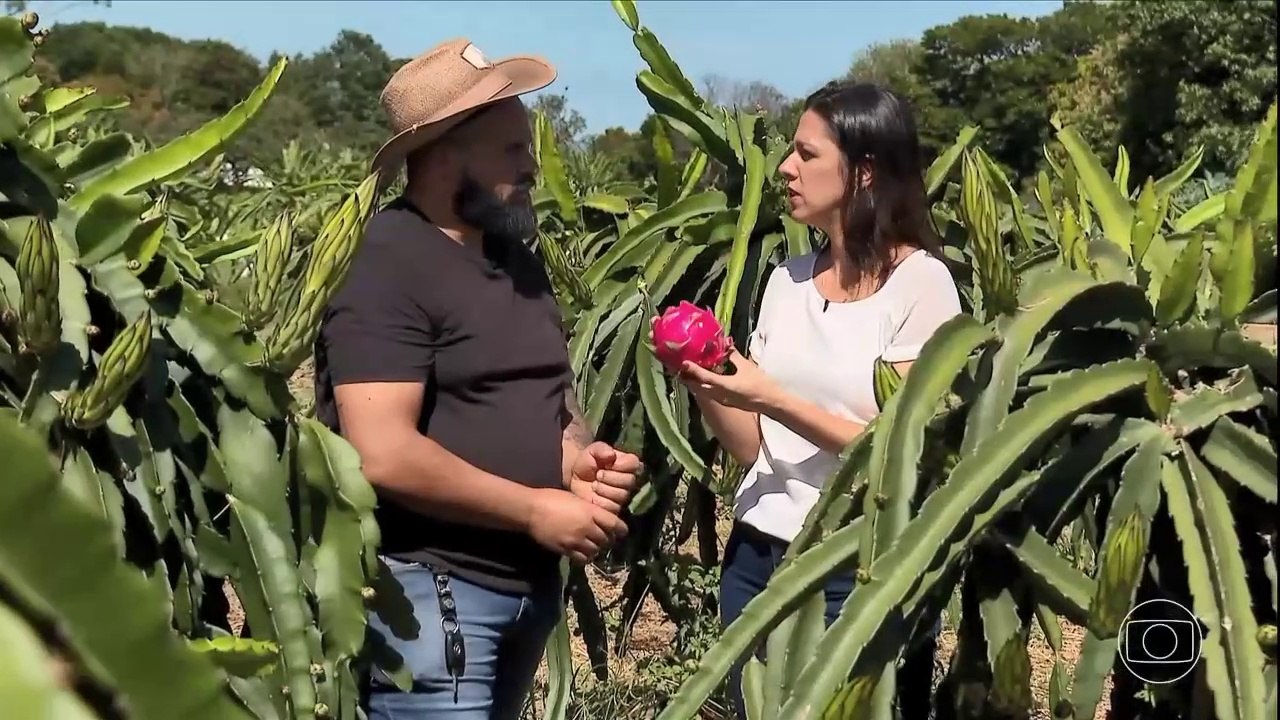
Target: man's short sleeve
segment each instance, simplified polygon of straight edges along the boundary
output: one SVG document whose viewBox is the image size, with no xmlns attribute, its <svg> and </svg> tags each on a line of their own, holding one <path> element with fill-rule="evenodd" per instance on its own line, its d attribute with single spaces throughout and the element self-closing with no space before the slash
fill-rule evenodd
<svg viewBox="0 0 1280 720">
<path fill-rule="evenodd" d="M 345 281 L 327 307 L 317 342 L 317 353 L 323 353 L 333 385 L 361 382 L 396 381 L 426 381 L 434 358 L 433 328 L 429 317 L 412 293 L 413 287 L 402 281 L 404 262 L 388 243 L 366 242 L 353 261 Z"/>
</svg>

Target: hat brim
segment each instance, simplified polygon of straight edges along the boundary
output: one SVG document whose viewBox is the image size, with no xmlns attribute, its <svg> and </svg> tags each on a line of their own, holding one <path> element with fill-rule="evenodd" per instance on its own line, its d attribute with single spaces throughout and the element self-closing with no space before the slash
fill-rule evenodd
<svg viewBox="0 0 1280 720">
<path fill-rule="evenodd" d="M 463 107 L 448 109 L 438 117 L 398 133 L 385 142 L 375 154 L 371 162 L 371 170 L 381 171 L 384 185 L 398 174 L 402 162 L 409 153 L 437 139 L 479 110 L 502 101 L 545 88 L 557 78 L 557 72 L 554 67 L 540 57 L 520 55 L 509 57 L 493 63 L 488 72 L 499 74 L 509 80 L 509 84 L 489 98 L 467 104 Z"/>
</svg>

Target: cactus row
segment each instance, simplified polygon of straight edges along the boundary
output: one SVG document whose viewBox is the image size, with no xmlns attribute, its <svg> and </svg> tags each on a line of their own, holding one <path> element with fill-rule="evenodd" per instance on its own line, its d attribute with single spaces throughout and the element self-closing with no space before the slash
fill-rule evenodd
<svg viewBox="0 0 1280 720">
<path fill-rule="evenodd" d="M 961 590 L 960 647 L 935 701 L 991 718 L 1030 712 L 1024 608 L 1034 608 L 1053 646 L 1056 615 L 1088 627 L 1082 659 L 1071 672 L 1055 657 L 1049 697 L 1054 717 L 1091 717 L 1113 666 L 1117 622 L 1146 591 L 1176 596 L 1207 621 L 1202 691 L 1180 684 L 1161 689 L 1171 701 L 1140 717 L 1185 719 L 1193 698 L 1206 698 L 1220 717 L 1260 718 L 1274 695 L 1275 561 L 1258 541 L 1275 498 L 1275 353 L 1242 333 L 1269 291 L 1254 270 L 1274 261 L 1274 213 L 1263 200 L 1275 177 L 1274 127 L 1265 123 L 1227 198 L 1191 214 L 1167 200 L 1199 162 L 1145 183 L 1135 207 L 1127 195 L 1129 164 L 1110 174 L 1069 127 L 1056 135 L 1066 148 L 1036 185 L 1040 216 L 1023 207 L 967 132 L 926 173 L 936 216 L 973 266 L 957 274 L 974 345 L 939 335 L 907 378 L 882 361 L 872 371 L 876 402 L 886 410 L 846 452 L 777 575 L 705 654 L 663 711 L 662 720 L 692 719 L 732 665 L 762 642 L 811 637 L 818 648 L 752 671 L 773 720 L 891 716 L 912 690 L 883 679 L 941 618 L 950 596 Z M 310 347 L 325 301 L 342 282 L 374 202 L 370 181 L 360 184 L 308 245 L 278 216 L 251 257 L 252 285 L 241 308 L 231 308 L 207 257 L 196 263 L 181 245 L 203 248 L 199 206 L 182 218 L 161 200 L 184 170 L 231 138 L 262 108 L 285 63 L 231 113 L 171 144 L 99 169 L 83 190 L 64 184 L 54 218 L 12 202 L 4 231 L 32 219 L 22 243 L 0 244 L 13 321 L 0 330 L 0 421 L 30 423 L 29 452 L 11 454 L 42 473 L 2 487 L 21 505 L 0 506 L 0 585 L 44 591 L 57 624 L 69 629 L 79 668 L 140 718 L 357 717 L 354 665 L 363 647 L 365 613 L 397 592 L 374 583 L 378 530 L 355 452 L 278 391 Z M 776 163 L 787 144 L 751 116 L 716 107 L 700 98 L 630 1 L 614 2 L 647 66 L 638 84 L 659 117 L 698 151 L 685 167 L 663 155 L 659 190 L 594 188 L 582 198 L 559 172 L 548 196 L 537 200 L 541 229 L 577 239 L 547 266 L 583 270 L 591 303 L 568 291 L 572 357 L 598 437 L 618 439 L 661 473 L 632 507 L 635 532 L 618 552 L 644 566 L 627 583 L 626 607 L 640 606 L 651 574 L 665 569 L 661 533 L 683 482 L 707 483 L 716 447 L 702 436 L 695 404 L 661 373 L 638 340 L 636 308 L 688 299 L 708 306 L 732 286 L 744 306 L 779 259 L 811 248 L 809 237 L 777 217 Z M 127 196 L 145 198 L 144 218 L 165 220 L 159 249 L 74 257 L 85 214 Z M 221 593 L 225 581 L 242 600 L 251 637 L 273 661 L 255 674 L 236 668 L 228 644 L 174 644 L 174 635 L 216 642 L 230 630 L 209 620 L 207 594 Z M 860 583 L 833 627 L 825 633 L 807 603 L 834 573 L 853 569 Z M 106 627 L 78 601 L 79 589 L 120 620 Z M 81 558 L 74 581 L 38 569 Z M 1096 551 L 1095 568 L 1059 551 L 1071 537 L 1074 551 Z M 709 161 L 722 192 L 694 188 Z M 728 245 L 753 249 L 752 261 L 724 261 Z M 40 353 L 36 372 L 9 347 Z M 743 306 L 731 325 L 739 340 L 749 324 Z M 32 142 L 42 170 L 62 166 Z M 560 663 L 557 682 L 568 688 L 573 674 Z M 37 547 L 17 533 L 44 532 Z M 39 93 L 23 104 L 35 120 Z M 248 331 L 272 328 L 264 343 Z"/>
<path fill-rule="evenodd" d="M 30 177 L 47 178 L 56 203 L 31 202 L 33 195 L 9 195 L 0 232 L 0 455 L 17 468 L 0 490 L 0 585 L 15 591 L 0 599 L 0 613 L 58 651 L 77 682 L 53 690 L 87 707 L 79 716 L 235 720 L 357 716 L 358 671 L 379 541 L 372 489 L 363 478 L 354 447 L 308 417 L 288 391 L 288 374 L 263 366 L 264 344 L 254 332 L 272 325 L 286 329 L 272 348 L 294 355 L 315 336 L 319 309 L 342 282 L 376 197 L 369 177 L 324 224 L 325 232 L 300 252 L 294 226 L 297 210 L 273 214 L 253 256 L 242 259 L 244 228 L 215 227 L 224 209 L 187 201 L 195 168 L 231 142 L 262 110 L 289 62 L 279 60 L 242 103 L 168 144 L 144 150 L 125 135 L 127 153 L 101 152 L 82 122 L 98 99 L 89 91 L 41 87 L 30 58 L 43 35 L 34 15 L 0 18 L 0 64 L 14 73 L 0 99 L 20 150 L 13 158 Z M 36 717 L 54 697 L 19 678 L 11 715 Z M 243 628 L 225 613 L 228 592 L 245 611 Z M 309 252 L 303 278 L 290 278 L 301 252 Z M 246 227 L 259 226 L 259 216 L 230 209 Z M 35 666 L 41 658 L 25 652 L 13 660 Z"/>
</svg>

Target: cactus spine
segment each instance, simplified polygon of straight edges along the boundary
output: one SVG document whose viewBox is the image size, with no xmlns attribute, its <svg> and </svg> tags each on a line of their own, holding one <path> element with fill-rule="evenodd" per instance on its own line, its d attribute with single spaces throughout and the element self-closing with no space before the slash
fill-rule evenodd
<svg viewBox="0 0 1280 720">
<path fill-rule="evenodd" d="M 278 217 L 264 235 L 258 246 L 255 256 L 253 283 L 246 309 L 245 320 L 249 327 L 256 330 L 263 328 L 274 314 L 289 260 L 292 255 L 295 243 L 292 218 L 287 212 Z"/>
<path fill-rule="evenodd" d="M 289 374 L 307 357 L 318 330 L 320 317 L 325 306 L 342 282 L 363 236 L 365 227 L 372 213 L 378 174 L 373 172 L 353 192 L 347 196 L 340 207 L 325 225 L 313 245 L 293 300 L 266 344 L 264 362 L 269 369 Z"/>
<path fill-rule="evenodd" d="M 960 212 L 969 231 L 974 258 L 974 269 L 982 294 L 983 304 L 989 316 L 1013 312 L 1016 308 L 1016 289 L 1011 264 L 1000 241 L 996 203 L 989 181 L 979 163 L 967 151 L 963 156 Z"/>
<path fill-rule="evenodd" d="M 883 411 L 892 395 L 899 389 L 903 380 L 895 367 L 881 357 L 876 359 L 873 365 L 873 391 L 878 408 Z"/>
<path fill-rule="evenodd" d="M 1146 553 L 1148 525 L 1136 508 L 1113 531 L 1106 539 L 1101 555 L 1096 590 L 1090 606 L 1090 628 L 1101 637 L 1108 638 L 1115 635 L 1131 606 L 1133 593 L 1140 579 Z"/>
<path fill-rule="evenodd" d="M 20 343 L 29 352 L 42 355 L 56 345 L 61 338 L 61 311 L 59 297 L 59 254 L 51 223 L 41 215 L 31 223 L 22 243 L 15 268 L 21 290 L 20 323 Z"/>
<path fill-rule="evenodd" d="M 990 699 L 992 706 L 1001 713 L 1010 714 L 1017 714 L 1033 706 L 1033 701 L 1030 684 L 1031 674 L 1031 666 L 1025 640 L 1021 633 L 1014 633 L 1006 641 L 997 655 L 993 675 Z"/>
<path fill-rule="evenodd" d="M 77 390 L 72 393 L 62 407 L 62 416 L 69 425 L 81 429 L 89 429 L 102 425 L 121 403 L 144 369 L 151 341 L 152 329 L 152 317 L 149 309 L 116 336 L 103 354 L 93 381 L 86 387 Z"/>
<path fill-rule="evenodd" d="M 576 304 L 583 307 L 590 306 L 592 299 L 591 290 L 579 274 L 575 272 L 569 258 L 559 240 L 548 233 L 540 233 L 538 245 L 550 276 L 554 283 L 567 292 Z"/>
</svg>

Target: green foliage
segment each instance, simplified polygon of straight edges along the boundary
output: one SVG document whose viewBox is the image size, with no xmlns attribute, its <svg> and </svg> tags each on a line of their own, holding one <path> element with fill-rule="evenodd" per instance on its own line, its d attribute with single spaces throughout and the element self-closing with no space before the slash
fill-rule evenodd
<svg viewBox="0 0 1280 720">
<path fill-rule="evenodd" d="M 1039 151 L 1048 137 L 1043 110 L 1052 87 L 1074 76 L 1076 58 L 1090 52 L 1096 44 L 1106 42 L 1115 29 L 1105 5 L 1071 3 L 1058 12 L 1039 19 L 1014 18 L 1003 15 L 970 16 L 926 31 L 920 41 L 920 51 L 913 69 L 918 82 L 895 85 L 909 91 L 918 84 L 925 90 L 908 96 L 918 108 L 922 137 L 935 148 L 942 148 L 967 124 L 976 124 L 983 130 L 984 145 L 995 159 L 1019 177 L 1028 177 L 1040 166 Z"/>
<path fill-rule="evenodd" d="M 143 575 L 116 554 L 115 528 L 60 479 L 41 436 L 9 412 L 0 413 L 0 446 L 11 470 L 0 500 L 4 534 L 0 538 L 0 574 L 5 592 L 0 608 L 9 633 L 21 633 L 27 652 L 21 664 L 32 665 L 50 649 L 74 665 L 74 674 L 121 695 L 137 717 L 246 717 L 223 691 L 220 675 L 209 660 L 189 650 L 169 628 L 171 618 L 170 601 L 158 590 L 157 577 L 169 589 L 164 577 Z M 19 705 L 6 707 L 23 716 L 34 716 L 40 707 L 76 705 L 81 717 L 92 717 L 80 700 L 75 700 L 66 680 L 23 685 L 19 677 Z M 58 644 L 52 648 L 43 647 L 52 640 Z"/>
<path fill-rule="evenodd" d="M 818 238 L 786 216 L 778 174 L 797 108 L 751 84 L 730 91 L 693 84 L 629 1 L 611 3 L 644 65 L 635 82 L 652 111 L 637 133 L 615 128 L 588 138 L 563 96 L 547 96 L 534 107 L 540 253 L 564 311 L 578 396 L 596 436 L 642 456 L 649 483 L 627 510 L 631 533 L 598 564 L 623 571 L 618 623 L 608 622 L 581 569 L 568 568 L 566 594 L 602 693 L 583 695 L 564 622 L 549 642 L 545 717 L 614 717 L 642 706 L 674 719 L 715 712 L 730 663 L 763 646 L 744 677 L 753 718 L 882 717 L 912 701 L 958 717 L 1019 718 L 1030 711 L 1027 641 L 1034 621 L 1056 652 L 1049 700 L 1060 717 L 1092 717 L 1117 654 L 1117 620 L 1143 598 L 1175 597 L 1209 624 L 1202 673 L 1153 696 L 1117 671 L 1110 704 L 1119 717 L 1192 718 L 1192 707 L 1213 707 L 1219 717 L 1255 718 L 1274 704 L 1275 542 L 1276 350 L 1252 340 L 1253 322 L 1275 322 L 1275 80 L 1261 66 L 1268 17 L 1252 4 L 1236 15 L 1215 5 L 1201 14 L 1144 3 L 1075 3 L 1039 20 L 973 17 L 859 55 L 850 73 L 883 80 L 912 100 L 934 160 L 922 170 L 966 313 L 939 331 L 905 379 L 879 363 L 875 390 L 883 414 L 847 449 L 773 581 L 723 634 L 716 618 L 717 521 L 739 471 L 711 436 L 689 395 L 662 372 L 648 343 L 647 318 L 683 299 L 715 310 L 740 347 L 750 331 L 765 278 L 785 258 L 809 252 Z M 74 23 L 44 37 L 8 17 L 0 33 L 0 443 L 22 468 L 0 508 L 0 669 L 60 657 L 80 685 L 46 672 L 0 673 L 31 708 L 64 705 L 85 718 L 103 715 L 103 702 L 132 702 L 139 717 L 355 717 L 357 665 L 372 660 L 399 679 L 396 659 L 364 654 L 364 612 L 395 587 L 379 575 L 374 500 L 352 448 L 308 416 L 287 382 L 306 355 L 324 299 L 340 281 L 374 203 L 365 157 L 384 134 L 375 95 L 397 63 L 368 36 L 346 31 L 325 51 L 260 65 L 221 42 L 186 43 L 150 31 Z M 644 703 L 612 690 L 608 655 L 621 653 L 646 598 L 677 624 L 677 649 L 647 669 L 654 684 Z M 946 608 L 960 641 L 940 687 L 892 669 L 933 649 L 929 634 Z M 820 588 L 833 573 L 853 568 L 860 583 L 833 628 L 825 629 Z M 1075 670 L 1062 660 L 1060 617 L 1088 630 Z M 227 620 L 222 588 L 234 590 L 247 616 L 238 638 Z M 93 610 L 129 604 L 116 625 L 85 612 L 83 587 L 92 587 Z M 1143 89 L 1137 71 L 1175 80 Z M 78 573 L 47 573 L 51 558 Z M 1217 81 L 1225 101 L 1202 97 Z"/>
<path fill-rule="evenodd" d="M 1040 129 L 1051 173 L 1040 174 L 1036 204 L 1025 204 L 998 163 L 966 135 L 931 173 L 939 200 L 934 209 L 974 317 L 962 316 L 938 332 L 897 392 L 886 374 L 884 414 L 844 454 L 845 466 L 833 476 L 779 573 L 706 654 L 660 717 L 692 718 L 718 688 L 732 663 L 763 643 L 769 659 L 749 661 L 744 680 L 748 706 L 766 717 L 803 718 L 829 712 L 884 712 L 918 690 L 902 685 L 890 670 L 924 639 L 953 594 L 959 593 L 961 647 L 932 701 L 967 717 L 1019 717 L 1030 711 L 1028 643 L 1031 618 L 1053 639 L 1061 616 L 1088 628 L 1084 654 L 1070 684 L 1057 664 L 1055 700 L 1080 718 L 1092 716 L 1117 647 L 1120 618 L 1145 597 L 1173 596 L 1207 619 L 1232 615 L 1233 632 L 1208 637 L 1205 659 L 1214 699 L 1239 717 L 1255 717 L 1262 709 L 1260 650 L 1242 640 L 1274 616 L 1276 607 L 1239 600 L 1261 579 L 1263 548 L 1251 542 L 1261 520 L 1245 509 L 1251 498 L 1273 498 L 1274 472 L 1259 470 L 1276 450 L 1266 434 L 1274 425 L 1274 352 L 1241 335 L 1242 313 L 1274 288 L 1258 281 L 1255 260 L 1274 256 L 1274 245 L 1259 249 L 1251 238 L 1274 232 L 1274 215 L 1265 193 L 1275 179 L 1274 112 L 1256 131 L 1253 151 L 1223 195 L 1187 208 L 1172 201 L 1205 157 L 1197 148 L 1169 174 L 1134 183 L 1139 159 L 1121 148 L 1110 170 L 1073 126 Z M 591 309 L 573 315 L 583 389 L 593 418 L 643 418 L 676 471 L 695 481 L 707 461 L 686 438 L 696 435 L 695 414 L 677 388 L 668 406 L 658 375 L 640 376 L 640 412 L 622 392 L 628 343 L 611 342 L 592 313 L 613 314 L 608 330 L 630 334 L 627 266 L 634 262 L 647 290 L 660 275 L 643 264 L 667 262 L 707 230 L 692 197 L 665 207 L 644 197 L 653 214 L 597 226 L 580 269 L 593 292 Z M 712 274 L 693 296 L 645 292 L 639 301 L 646 314 L 678 298 L 705 303 L 731 285 L 733 261 L 751 173 L 741 115 L 681 90 L 680 71 L 640 23 L 636 43 L 651 67 L 639 75 L 641 89 L 664 121 L 724 169 L 730 193 L 704 209 L 725 218 L 706 241 L 724 243 Z M 825 632 L 805 603 L 833 572 L 856 562 L 860 584 L 835 625 Z M 1161 469 L 1193 462 L 1201 484 L 1217 488 L 1201 502 L 1219 515 L 1185 524 Z M 1133 683 L 1118 682 L 1111 702 L 1138 717 L 1190 717 L 1192 683 L 1175 685 L 1155 705 L 1140 709 Z M 1084 522 L 1098 527 L 1088 542 L 1100 559 L 1086 575 L 1055 549 L 1064 533 Z M 551 175 L 542 208 L 551 225 L 580 223 L 577 200 Z M 1219 547 L 1245 546 L 1244 559 L 1228 564 L 1189 543 L 1187 532 L 1216 523 Z M 769 267 L 794 247 L 761 233 L 761 214 L 745 245 Z M 817 651 L 787 652 L 801 632 L 817 641 Z M 766 158 L 777 141 L 766 133 L 753 135 Z M 611 440 L 632 426 L 597 426 Z M 652 248 L 658 217 L 672 222 Z M 1225 567 L 1197 581 L 1201 568 Z M 635 346 L 637 369 L 647 356 Z M 959 166 L 959 183 L 946 183 Z"/>
<path fill-rule="evenodd" d="M 1122 143 L 1143 161 L 1135 170 L 1141 174 L 1155 173 L 1175 162 L 1186 147 L 1205 146 L 1208 169 L 1233 171 L 1242 160 L 1254 127 L 1277 92 L 1276 47 L 1277 13 L 1275 3 L 1253 0 L 1231 3 L 1149 3 L 1129 1 L 1122 4 L 1119 22 L 1126 36 L 1117 51 L 1116 62 L 1123 81 L 1123 100 L 1115 112 L 1121 127 L 1119 136 L 1103 139 L 1107 144 Z"/>
<path fill-rule="evenodd" d="M 1205 170 L 1234 172 L 1251 126 L 1262 118 L 1266 98 L 1275 94 L 1275 5 L 1252 0 L 1229 7 L 1220 3 L 1069 2 L 1057 11 L 1032 19 L 997 15 L 971 16 L 929 29 L 921 38 L 904 38 L 859 50 L 845 76 L 884 82 L 914 104 L 921 133 L 930 153 L 941 153 L 967 124 L 981 127 L 989 155 L 1017 179 L 1030 179 L 1044 164 L 1039 151 L 1049 137 L 1045 108 L 1078 129 L 1109 167 L 1114 161 L 1108 150 L 1122 144 L 1137 155 L 1136 177 L 1165 172 L 1182 158 L 1184 146 L 1206 147 Z M 162 143 L 224 113 L 255 87 L 280 57 L 272 56 L 264 65 L 223 41 L 183 41 L 151 30 L 69 22 L 48 38 L 39 60 L 47 76 L 68 84 L 96 86 L 105 96 L 130 98 L 129 107 L 91 125 L 108 125 Z M 382 80 L 401 64 L 366 34 L 344 30 L 327 46 L 310 55 L 290 56 L 291 68 L 257 122 L 227 147 L 227 160 L 240 167 L 273 163 L 280 147 L 301 136 L 368 156 L 386 134 L 378 100 Z M 657 172 L 652 112 L 638 128 L 609 128 L 591 135 L 565 95 L 544 91 L 533 102 L 551 121 L 570 166 L 584 150 L 584 163 L 597 169 L 610 165 L 611 179 L 641 186 Z M 697 84 L 684 77 L 689 90 L 718 105 L 763 111 L 763 121 L 772 130 L 790 136 L 801 105 L 760 80 L 733 81 L 711 76 Z M 686 160 L 692 146 L 679 134 L 671 140 L 678 160 Z M 705 179 L 722 190 L 719 166 L 712 165 Z"/>
<path fill-rule="evenodd" d="M 1192 171 L 1144 183 L 1136 201 L 1126 195 L 1072 126 L 1060 128 L 1055 139 L 1068 151 L 1053 181 L 1044 178 L 1042 198 L 1057 198 L 1046 217 L 1024 217 L 1030 249 L 1023 251 L 1015 195 L 995 202 L 997 180 L 964 152 L 961 221 L 941 207 L 972 264 L 985 325 L 963 315 L 942 328 L 931 341 L 876 421 L 844 454 L 845 466 L 831 478 L 806 525 L 825 528 L 794 540 L 787 563 L 712 649 L 660 717 L 689 718 L 734 661 L 763 641 L 771 655 L 744 683 L 759 683 L 761 710 L 781 718 L 807 718 L 829 713 L 883 713 L 904 702 L 889 670 L 924 637 L 953 593 L 961 593 L 959 648 L 934 701 L 964 717 L 1025 717 L 1030 703 L 1026 646 L 1033 615 L 1052 638 L 1060 615 L 1088 628 L 1070 697 L 1057 697 L 1074 717 L 1092 717 L 1117 649 L 1123 617 L 1144 598 L 1169 597 L 1186 605 L 1209 626 L 1202 663 L 1220 717 L 1261 717 L 1268 694 L 1256 629 L 1275 618 L 1276 607 L 1251 590 L 1275 575 L 1265 567 L 1268 526 L 1249 505 L 1274 501 L 1274 430 L 1275 352 L 1242 336 L 1240 312 L 1269 290 L 1255 284 L 1253 237 L 1275 230 L 1266 193 L 1275 178 L 1274 103 L 1213 222 L 1198 222 L 1191 237 L 1175 230 L 1180 218 L 1169 213 L 1169 197 Z M 857 559 L 859 587 L 813 651 L 797 657 L 772 651 L 786 648 L 805 597 Z M 1194 681 L 1166 686 L 1156 704 L 1143 706 L 1132 681 L 1117 680 L 1111 706 L 1126 717 L 1193 717 Z M 1052 547 L 1069 524 L 1095 521 L 1100 561 L 1090 577 L 1075 570 Z M 1017 274 L 1017 303 L 991 304 L 991 265 L 1000 256 Z M 764 681 L 775 667 L 795 681 L 778 692 Z M 959 454 L 949 472 L 927 455 Z M 854 500 L 836 515 L 836 493 Z M 1191 349 L 1204 343 L 1220 347 L 1219 355 Z M 1194 259 L 1174 263 L 1174 246 Z M 1216 263 L 1216 272 L 1188 272 Z"/>
<path fill-rule="evenodd" d="M 0 607 L 7 635 L 26 649 L 27 663 L 49 651 L 61 657 L 70 680 L 29 677 L 23 687 L 24 717 L 51 703 L 78 704 L 80 716 L 113 716 L 110 707 L 124 707 L 136 718 L 212 717 L 356 717 L 358 660 L 363 650 L 366 602 L 375 574 L 379 532 L 372 516 L 374 499 L 352 447 L 302 412 L 285 385 L 317 330 L 316 312 L 343 277 L 372 208 L 374 175 L 364 179 L 326 220 L 294 283 L 283 277 L 291 245 L 273 242 L 273 310 L 252 319 L 275 330 L 260 342 L 237 311 L 221 302 L 210 271 L 231 252 L 209 252 L 201 205 L 176 214 L 170 193 L 260 114 L 289 63 L 283 60 L 226 113 L 158 147 L 140 152 L 128 138 L 102 153 L 103 137 L 85 142 L 75 106 L 93 100 L 93 91 L 42 85 L 32 63 L 33 30 L 14 18 L 1 18 L 0 113 L 15 120 L 3 141 L 4 172 L 0 172 L 0 274 L 6 310 L 0 317 L 0 445 L 17 470 L 0 499 Z M 244 627 L 230 626 L 223 586 L 234 592 L 244 610 Z"/>
<path fill-rule="evenodd" d="M 111 121 L 122 130 L 161 143 L 184 134 L 212 118 L 222 116 L 261 82 L 265 72 L 285 58 L 290 61 L 290 72 L 255 126 L 227 145 L 228 157 L 239 164 L 268 163 L 292 138 L 307 137 L 371 153 L 386 133 L 377 98 L 384 81 L 399 65 L 368 35 L 351 31 L 341 32 L 329 46 L 307 57 L 271 57 L 264 69 L 254 57 L 226 42 L 209 40 L 188 42 L 149 30 L 85 22 L 60 25 L 40 50 L 41 74 L 60 84 L 99 87 L 102 91 L 130 97 L 131 105 Z"/>
</svg>

